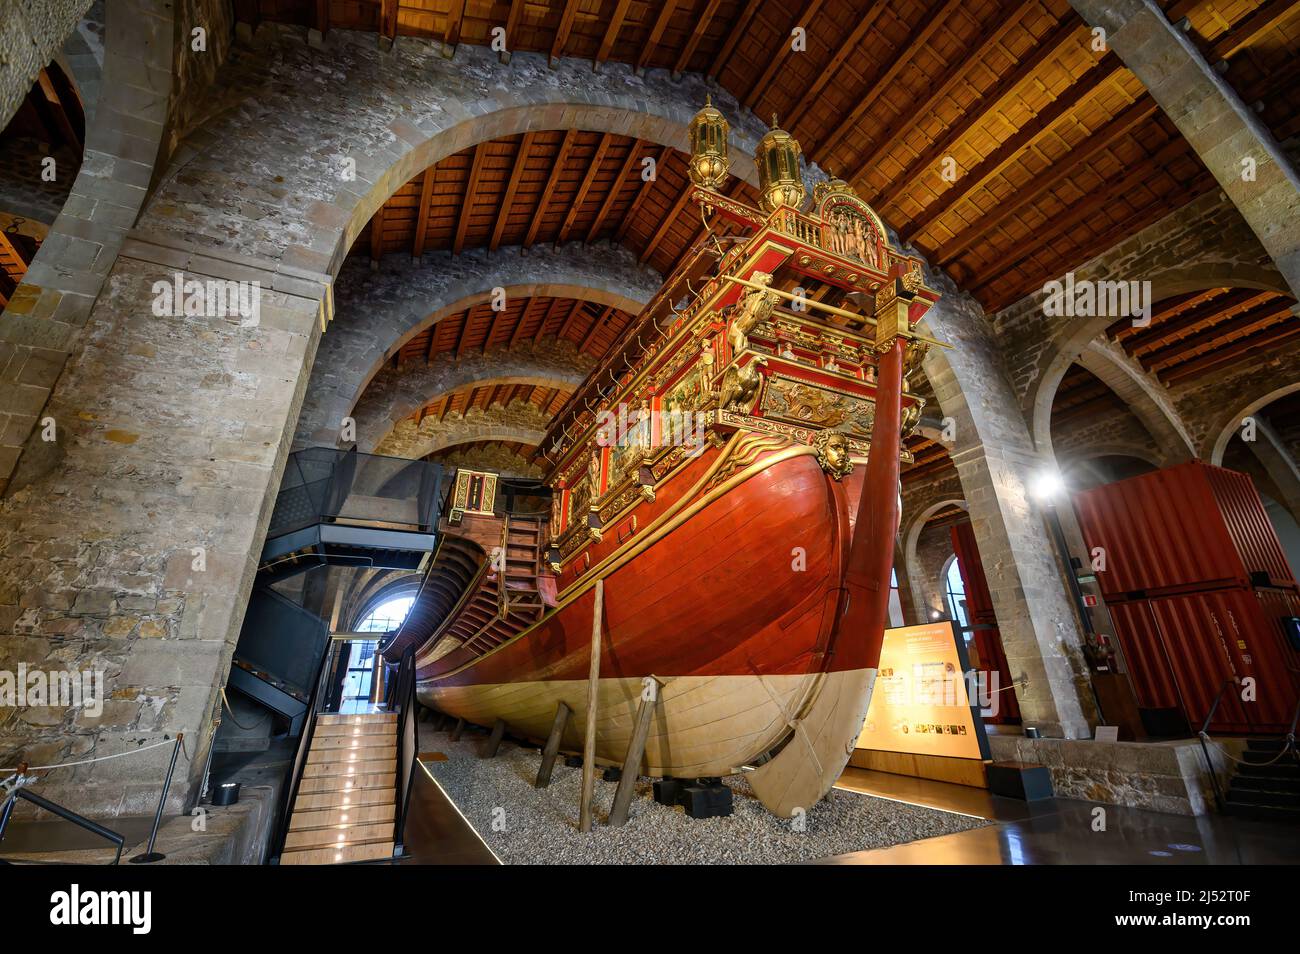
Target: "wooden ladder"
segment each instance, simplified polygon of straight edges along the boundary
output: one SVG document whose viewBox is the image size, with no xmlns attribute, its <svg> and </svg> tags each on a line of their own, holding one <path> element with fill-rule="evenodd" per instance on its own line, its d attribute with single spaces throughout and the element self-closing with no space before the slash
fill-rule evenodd
<svg viewBox="0 0 1300 954">
<path fill-rule="evenodd" d="M 284 865 L 327 864 L 388 859 L 393 856 L 396 813 L 395 794 L 397 758 L 397 716 L 394 712 L 350 715 L 318 714 L 311 742 L 293 807 L 280 863 Z"/>
</svg>

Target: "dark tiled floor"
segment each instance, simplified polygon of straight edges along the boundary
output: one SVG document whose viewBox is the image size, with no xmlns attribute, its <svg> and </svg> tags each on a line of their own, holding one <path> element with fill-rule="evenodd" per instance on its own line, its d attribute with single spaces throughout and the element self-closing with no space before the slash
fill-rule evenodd
<svg viewBox="0 0 1300 954">
<path fill-rule="evenodd" d="M 994 825 L 912 843 L 824 859 L 827 864 L 974 864 L 997 865 L 1030 864 L 1143 864 L 1166 865 L 1251 864 L 1300 864 L 1300 828 L 1216 816 L 1190 817 L 1062 799 L 1030 803 L 994 796 L 980 789 L 850 768 L 841 780 L 841 787 L 887 798 L 990 819 Z M 1105 830 L 1097 830 L 1096 808 L 1105 809 Z"/>
</svg>

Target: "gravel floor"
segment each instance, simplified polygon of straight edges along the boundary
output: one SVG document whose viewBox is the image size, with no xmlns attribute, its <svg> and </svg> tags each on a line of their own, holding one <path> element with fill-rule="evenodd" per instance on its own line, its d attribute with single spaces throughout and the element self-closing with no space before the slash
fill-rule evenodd
<svg viewBox="0 0 1300 954">
<path fill-rule="evenodd" d="M 692 820 L 681 810 L 653 802 L 651 780 L 639 779 L 627 826 L 615 829 L 604 824 L 617 784 L 596 778 L 596 827 L 586 836 L 576 828 L 582 770 L 557 763 L 548 789 L 533 788 L 541 752 L 504 742 L 495 759 L 480 759 L 477 754 L 483 736 L 469 735 L 453 743 L 448 732 L 431 732 L 422 726 L 422 751 L 444 753 L 446 761 L 426 761 L 427 767 L 503 862 L 511 864 L 762 864 L 800 862 L 957 832 L 986 824 L 978 819 L 912 806 L 836 789 L 806 814 L 804 831 L 796 831 L 791 820 L 776 818 L 765 810 L 740 775 L 723 780 L 735 793 L 732 817 Z"/>
</svg>

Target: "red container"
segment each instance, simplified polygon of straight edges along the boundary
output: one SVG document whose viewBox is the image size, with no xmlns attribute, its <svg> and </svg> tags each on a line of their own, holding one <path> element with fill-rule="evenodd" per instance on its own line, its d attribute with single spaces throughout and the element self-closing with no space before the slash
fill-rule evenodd
<svg viewBox="0 0 1300 954">
<path fill-rule="evenodd" d="M 1288 727 L 1300 688 L 1300 654 L 1288 643 L 1280 619 L 1300 615 L 1300 597 L 1290 591 L 1235 588 L 1110 603 L 1109 607 L 1140 708 L 1181 710 L 1193 732 L 1199 729 L 1226 678 L 1234 677 L 1254 679 L 1254 701 L 1243 701 L 1240 687 L 1227 690 L 1210 726 L 1211 733 L 1281 733 Z"/>
<path fill-rule="evenodd" d="M 1264 585 L 1295 587 L 1294 577 L 1250 476 L 1194 461 L 1074 494 L 1074 505 L 1089 551 L 1101 546 L 1105 552 L 1105 569 L 1096 574 L 1106 601 L 1222 587 Z"/>
<path fill-rule="evenodd" d="M 964 587 L 968 619 L 973 628 L 972 641 L 979 659 L 979 669 L 986 674 L 986 685 L 993 687 L 992 673 L 997 673 L 997 714 L 984 720 L 996 724 L 1020 723 L 1021 715 L 1014 689 L 1010 688 L 1013 681 L 1002 645 L 991 597 L 972 527 L 968 519 L 952 525 L 950 533 Z"/>
</svg>

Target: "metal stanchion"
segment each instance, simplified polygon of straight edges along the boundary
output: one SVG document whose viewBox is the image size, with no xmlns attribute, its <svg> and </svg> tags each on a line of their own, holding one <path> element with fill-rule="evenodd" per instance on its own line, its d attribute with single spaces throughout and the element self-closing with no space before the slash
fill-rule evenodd
<svg viewBox="0 0 1300 954">
<path fill-rule="evenodd" d="M 154 850 L 158 831 L 178 756 L 184 736 L 183 732 L 178 732 L 156 812 L 149 839 L 145 853 L 129 858 L 130 862 L 135 864 L 150 863 L 162 860 L 167 856 Z"/>
</svg>

